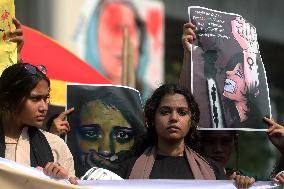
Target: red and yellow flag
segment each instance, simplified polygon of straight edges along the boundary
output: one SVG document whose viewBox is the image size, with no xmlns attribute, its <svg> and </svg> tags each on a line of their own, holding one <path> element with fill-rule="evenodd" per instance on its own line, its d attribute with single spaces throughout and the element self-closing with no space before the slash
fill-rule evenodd
<svg viewBox="0 0 284 189">
<path fill-rule="evenodd" d="M 71 52 L 47 36 L 37 31 L 26 26 L 21 26 L 24 32 L 25 42 L 21 55 L 24 61 L 25 62 L 30 63 L 34 65 L 44 65 L 47 70 L 47 75 L 51 81 L 51 104 L 55 105 L 64 106 L 66 105 L 66 85 L 68 82 L 72 83 L 95 84 L 110 84 L 110 81 L 108 80 L 93 68 L 86 63 Z"/>
</svg>

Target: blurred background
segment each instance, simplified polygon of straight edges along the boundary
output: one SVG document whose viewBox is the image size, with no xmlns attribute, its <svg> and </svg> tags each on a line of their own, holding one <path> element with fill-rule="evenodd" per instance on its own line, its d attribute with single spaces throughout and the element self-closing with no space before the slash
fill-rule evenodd
<svg viewBox="0 0 284 189">
<path fill-rule="evenodd" d="M 162 0 L 165 9 L 164 28 L 165 26 L 164 43 L 164 57 L 165 73 L 164 77 L 166 81 L 176 81 L 178 80 L 182 62 L 183 51 L 181 43 L 182 27 L 184 23 L 188 21 L 187 7 L 191 5 L 202 6 L 212 9 L 240 14 L 255 26 L 257 30 L 261 54 L 266 71 L 269 86 L 273 117 L 282 123 L 284 122 L 284 86 L 281 79 L 284 72 L 284 36 L 283 38 L 284 24 L 282 18 L 284 18 L 284 13 L 282 9 L 284 6 L 284 2 L 280 0 L 267 1 L 263 0 L 240 0 L 236 1 L 218 0 L 212 0 L 208 1 L 202 0 Z M 51 37 L 73 52 L 75 48 L 72 42 L 79 18 L 82 4 L 84 3 L 84 0 L 15 0 L 17 18 L 25 25 L 29 26 L 38 30 Z"/>
<path fill-rule="evenodd" d="M 284 6 L 284 1 L 278 0 L 267 1 L 265 0 L 240 0 L 236 1 L 220 0 L 160 0 L 152 0 L 153 3 L 158 2 L 162 4 L 164 13 L 163 22 L 164 32 L 162 36 L 163 40 L 162 46 L 163 74 L 162 79 L 165 81 L 178 81 L 182 64 L 183 50 L 181 42 L 182 28 L 184 23 L 188 22 L 188 6 L 201 6 L 221 11 L 235 13 L 241 15 L 256 27 L 261 55 L 266 71 L 269 88 L 273 118 L 284 125 L 284 86 L 281 78 L 284 73 L 284 36 L 283 38 L 284 24 L 283 20 L 284 16 L 283 8 Z M 84 0 L 15 0 L 16 10 L 16 16 L 23 24 L 40 31 L 54 39 L 68 49 L 76 54 L 78 53 L 74 44 L 74 40 L 78 26 Z M 243 154 L 250 154 L 250 150 L 255 148 L 255 146 L 263 141 L 263 134 L 249 146 L 246 142 L 248 138 L 247 135 L 253 134 L 241 134 L 240 138 L 244 138 L 240 147 Z M 262 159 L 270 157 L 277 157 L 276 153 L 269 143 L 265 142 L 260 144 L 260 148 L 265 146 L 266 150 L 262 150 L 266 155 Z M 270 159 L 268 164 L 270 168 L 274 164 L 274 160 Z M 256 166 L 258 168 L 263 165 L 263 161 L 259 161 Z M 248 161 L 253 161 L 256 156 L 252 156 Z M 272 149 L 268 153 L 267 149 Z M 244 166 L 248 167 L 249 163 Z M 264 170 L 265 166 L 260 169 Z M 143 0 L 138 1 L 143 3 Z M 266 170 L 266 173 L 271 170 Z"/>
</svg>

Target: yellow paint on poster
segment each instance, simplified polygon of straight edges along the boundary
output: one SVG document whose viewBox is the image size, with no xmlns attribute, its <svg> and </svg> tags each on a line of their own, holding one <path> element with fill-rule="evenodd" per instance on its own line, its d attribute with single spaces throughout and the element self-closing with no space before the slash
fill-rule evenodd
<svg viewBox="0 0 284 189">
<path fill-rule="evenodd" d="M 9 42 L 8 40 L 10 36 L 10 32 L 14 30 L 15 29 L 15 25 L 14 25 L 12 20 L 15 16 L 15 9 L 14 0 L 1 0 L 0 3 L 0 74 L 2 74 L 3 70 L 7 67 L 17 62 L 17 44 L 12 42 Z"/>
</svg>

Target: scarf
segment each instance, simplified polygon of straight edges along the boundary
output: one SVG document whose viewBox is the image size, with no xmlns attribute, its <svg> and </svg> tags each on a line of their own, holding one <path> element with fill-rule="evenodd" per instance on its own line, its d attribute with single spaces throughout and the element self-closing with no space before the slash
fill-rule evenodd
<svg viewBox="0 0 284 189">
<path fill-rule="evenodd" d="M 30 127 L 28 128 L 28 132 L 30 147 L 30 158 L 31 166 L 34 167 L 40 166 L 41 167 L 45 167 L 45 165 L 49 162 L 53 162 L 54 158 L 49 144 L 43 133 L 38 129 L 34 127 Z M 5 147 L 6 149 L 5 142 L 5 137 L 4 130 L 1 122 L 0 124 L 0 157 L 5 158 Z"/>
<path fill-rule="evenodd" d="M 201 156 L 186 146 L 185 151 L 186 157 L 192 171 L 193 175 L 194 178 L 197 179 L 216 180 L 216 177 L 213 170 L 207 161 Z M 154 146 L 147 148 L 144 152 L 136 161 L 132 169 L 130 174 L 129 179 L 149 179 L 154 163 L 156 156 L 157 152 L 155 146 Z"/>
</svg>

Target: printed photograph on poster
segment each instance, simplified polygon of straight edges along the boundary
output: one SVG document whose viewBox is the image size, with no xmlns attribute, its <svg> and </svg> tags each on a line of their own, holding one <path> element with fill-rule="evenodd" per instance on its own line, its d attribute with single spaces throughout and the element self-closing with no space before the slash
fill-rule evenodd
<svg viewBox="0 0 284 189">
<path fill-rule="evenodd" d="M 222 12 L 200 7 L 193 6 L 188 8 L 190 21 L 196 26 L 196 35 L 197 39 L 192 46 L 191 83 L 191 89 L 202 112 L 199 125 L 201 129 L 257 130 L 264 130 L 268 127 L 263 121 L 263 116 L 271 116 L 271 111 L 269 93 L 264 65 L 261 58 L 257 38 L 256 28 L 241 16 L 236 14 Z"/>
<path fill-rule="evenodd" d="M 86 0 L 81 9 L 80 19 L 74 34 L 74 45 L 79 56 L 110 80 L 114 84 L 121 84 L 122 76 L 123 46 L 123 29 L 128 28 L 129 38 L 132 47 L 129 52 L 133 60 L 136 70 L 136 87 L 141 93 L 143 98 L 164 81 L 164 67 L 163 63 L 164 51 L 164 6 L 161 1 L 149 0 L 107 0 Z"/>
<path fill-rule="evenodd" d="M 137 137 L 136 136 L 144 130 L 142 107 L 139 92 L 132 88 L 122 86 L 108 85 L 93 85 L 67 84 L 67 108 L 75 107 L 75 111 L 67 118 L 72 129 L 68 136 L 67 143 L 74 157 L 76 173 L 81 176 L 88 170 L 93 167 L 105 168 L 111 170 L 116 169 L 116 164 L 125 159 L 129 151 L 133 145 Z"/>
</svg>

